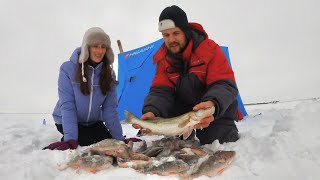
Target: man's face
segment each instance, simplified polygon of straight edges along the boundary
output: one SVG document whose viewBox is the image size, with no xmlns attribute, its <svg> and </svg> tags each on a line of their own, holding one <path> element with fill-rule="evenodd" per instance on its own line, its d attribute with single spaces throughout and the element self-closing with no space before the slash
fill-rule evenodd
<svg viewBox="0 0 320 180">
<path fill-rule="evenodd" d="M 166 46 L 169 51 L 174 54 L 181 53 L 181 52 L 184 48 L 186 46 L 187 40 L 185 34 L 179 27 L 174 27 L 176 28 L 173 28 L 165 30 L 162 31 L 162 35 Z"/>
</svg>

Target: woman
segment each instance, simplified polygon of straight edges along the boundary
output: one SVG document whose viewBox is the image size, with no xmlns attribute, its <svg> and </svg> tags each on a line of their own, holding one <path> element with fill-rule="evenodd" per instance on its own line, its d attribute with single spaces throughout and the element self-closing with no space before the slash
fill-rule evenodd
<svg viewBox="0 0 320 180">
<path fill-rule="evenodd" d="M 82 46 L 74 51 L 69 61 L 63 63 L 60 68 L 58 84 L 58 89 L 59 99 L 54 109 L 53 116 L 57 130 L 64 135 L 60 142 L 50 144 L 46 149 L 56 149 L 60 150 L 73 149 L 77 148 L 78 144 L 82 146 L 86 146 L 100 141 L 104 139 L 111 138 L 119 140 L 124 140 L 122 129 L 118 116 L 117 107 L 116 85 L 115 74 L 111 65 L 114 60 L 114 56 L 109 36 L 100 28 L 94 27 L 87 30 L 83 38 Z"/>
</svg>

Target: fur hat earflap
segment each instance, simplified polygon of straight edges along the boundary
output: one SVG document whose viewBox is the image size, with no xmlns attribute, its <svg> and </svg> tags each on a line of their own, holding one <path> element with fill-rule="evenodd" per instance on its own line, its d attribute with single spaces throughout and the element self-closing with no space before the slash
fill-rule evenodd
<svg viewBox="0 0 320 180">
<path fill-rule="evenodd" d="M 82 43 L 80 56 L 79 57 L 79 63 L 83 63 L 87 61 L 89 57 L 89 46 L 92 46 L 100 44 L 104 45 L 108 48 L 107 49 L 106 55 L 110 64 L 112 64 L 114 61 L 114 55 L 113 51 L 111 47 L 111 43 L 110 38 L 101 28 L 97 27 L 92 27 L 85 32 Z"/>
</svg>

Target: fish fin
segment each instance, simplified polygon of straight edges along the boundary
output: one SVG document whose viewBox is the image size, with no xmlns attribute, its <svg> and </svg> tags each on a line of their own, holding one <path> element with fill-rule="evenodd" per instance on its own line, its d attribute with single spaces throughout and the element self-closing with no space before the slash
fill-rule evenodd
<svg viewBox="0 0 320 180">
<path fill-rule="evenodd" d="M 203 157 L 209 154 L 206 152 L 206 151 L 199 147 L 192 147 L 190 148 L 193 153 L 201 157 Z"/>
<path fill-rule="evenodd" d="M 142 140 L 142 145 L 139 145 L 141 146 L 137 148 L 136 152 L 140 153 L 146 150 L 147 148 L 147 144 L 145 140 Z"/>
<path fill-rule="evenodd" d="M 185 126 L 190 122 L 186 120 L 178 124 L 178 127 L 181 128 L 185 127 Z"/>
<path fill-rule="evenodd" d="M 70 165 L 64 164 L 66 165 L 59 165 L 58 163 L 58 170 L 62 171 L 68 169 Z"/>
<path fill-rule="evenodd" d="M 94 175 L 97 171 L 97 169 L 95 168 L 91 168 L 93 169 L 89 169 L 89 172 L 94 173 Z"/>
<path fill-rule="evenodd" d="M 133 148 L 133 141 L 129 141 L 127 145 L 129 147 L 129 151 L 130 149 L 132 152 Z"/>
<path fill-rule="evenodd" d="M 219 175 L 223 173 L 225 169 L 226 168 L 223 168 L 217 172 L 217 175 Z"/>
<path fill-rule="evenodd" d="M 183 135 L 183 140 L 185 140 L 192 134 L 193 130 L 194 129 L 187 130 L 187 129 L 183 132 L 182 137 Z"/>
</svg>

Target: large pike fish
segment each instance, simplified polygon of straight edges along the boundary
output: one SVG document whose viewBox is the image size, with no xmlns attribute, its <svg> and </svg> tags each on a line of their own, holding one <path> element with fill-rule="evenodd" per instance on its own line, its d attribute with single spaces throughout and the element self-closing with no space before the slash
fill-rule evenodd
<svg viewBox="0 0 320 180">
<path fill-rule="evenodd" d="M 176 117 L 170 118 L 164 119 L 166 118 L 162 118 L 151 120 L 142 120 L 137 117 L 131 113 L 127 111 L 125 111 L 126 119 L 124 123 L 138 124 L 139 125 L 143 128 L 150 129 L 152 134 L 170 136 L 181 136 L 182 134 L 183 139 L 187 139 L 189 137 L 193 130 L 195 125 L 199 123 L 201 119 L 202 119 L 213 114 L 215 110 L 214 105 L 213 107 L 205 109 L 201 109 L 195 112 L 193 111 L 186 113 Z"/>
</svg>

